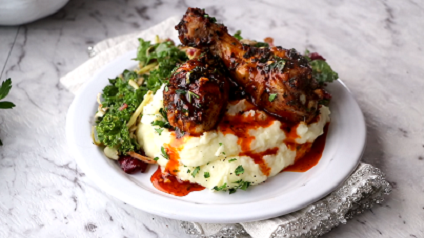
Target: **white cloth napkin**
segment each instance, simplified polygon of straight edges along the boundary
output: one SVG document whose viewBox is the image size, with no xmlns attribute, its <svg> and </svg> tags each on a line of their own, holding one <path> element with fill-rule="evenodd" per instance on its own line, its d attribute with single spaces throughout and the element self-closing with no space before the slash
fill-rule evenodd
<svg viewBox="0 0 424 238">
<path fill-rule="evenodd" d="M 177 39 L 178 34 L 174 27 L 179 22 L 179 18 L 175 17 L 171 17 L 157 25 L 145 30 L 105 40 L 100 42 L 93 47 L 89 49 L 89 54 L 93 57 L 74 70 L 68 73 L 68 74 L 61 78 L 60 82 L 73 93 L 76 93 L 81 86 L 88 80 L 103 66 L 129 51 L 136 49 L 139 45 L 138 37 L 154 42 L 155 36 L 157 35 L 163 38 Z"/>
<path fill-rule="evenodd" d="M 383 202 L 383 195 L 390 194 L 390 185 L 384 180 L 384 176 L 379 169 L 366 164 L 360 164 L 356 170 L 339 189 L 322 199 L 297 212 L 271 219 L 253 222 L 248 222 L 237 224 L 211 224 L 182 221 L 181 226 L 188 233 L 200 237 L 251 237 L 255 238 L 274 237 L 306 237 L 322 235 L 340 223 L 344 223 L 346 219 L 369 208 L 375 203 Z M 180 19 L 176 17 L 171 17 L 163 22 L 146 30 L 105 40 L 88 50 L 92 58 L 62 78 L 61 83 L 72 92 L 76 93 L 85 82 L 93 76 L 95 72 L 108 63 L 127 52 L 135 49 L 139 46 L 138 38 L 153 41 L 156 35 L 165 38 L 177 39 L 177 33 L 174 27 Z"/>
</svg>

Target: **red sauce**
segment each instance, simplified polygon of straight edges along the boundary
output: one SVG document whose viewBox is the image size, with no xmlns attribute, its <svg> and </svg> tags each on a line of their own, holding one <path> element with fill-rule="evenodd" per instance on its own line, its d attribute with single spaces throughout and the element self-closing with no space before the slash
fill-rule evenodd
<svg viewBox="0 0 424 238">
<path fill-rule="evenodd" d="M 169 161 L 166 166 L 164 172 L 161 171 L 160 167 L 158 167 L 158 170 L 152 175 L 150 179 L 155 188 L 163 192 L 177 196 L 185 196 L 191 192 L 204 190 L 205 188 L 200 185 L 196 183 L 192 183 L 188 181 L 183 181 L 176 177 L 179 167 L 179 158 L 180 160 L 179 152 L 183 149 L 185 141 L 187 137 L 177 138 L 175 132 L 171 132 L 171 140 L 169 144 L 164 145 L 166 151 L 169 157 Z"/>
<path fill-rule="evenodd" d="M 184 146 L 184 142 L 186 137 L 177 138 L 175 132 L 171 132 L 171 140 L 169 144 L 165 144 L 164 146 L 167 153 L 169 157 L 169 161 L 167 164 L 164 172 L 169 173 L 173 175 L 176 175 L 179 171 L 179 162 L 180 158 L 179 153 L 183 148 Z"/>
<path fill-rule="evenodd" d="M 296 149 L 298 145 L 296 143 L 286 142 L 285 143 L 289 150 L 293 150 L 292 151 L 296 150 Z"/>
<path fill-rule="evenodd" d="M 293 125 L 281 122 L 281 124 L 280 129 L 284 131 L 286 136 L 286 139 L 283 141 L 287 144 L 295 144 L 296 142 L 295 140 L 300 137 L 297 133 L 297 128 L 300 124 L 300 123 Z"/>
<path fill-rule="evenodd" d="M 277 146 L 276 148 L 268 149 L 262 152 L 256 153 L 250 151 L 244 152 L 242 152 L 238 155 L 243 156 L 248 156 L 252 158 L 256 164 L 258 164 L 261 170 L 264 175 L 269 176 L 271 169 L 272 168 L 269 168 L 263 158 L 264 156 L 269 155 L 276 155 L 279 149 Z"/>
<path fill-rule="evenodd" d="M 179 150 L 178 152 L 177 148 L 173 147 L 168 144 L 165 144 L 165 150 L 167 153 L 169 157 L 169 160 L 165 168 L 165 171 L 163 172 L 169 173 L 173 175 L 176 175 L 179 171 L 179 161 L 180 157 L 179 156 Z"/>
<path fill-rule="evenodd" d="M 151 177 L 150 180 L 156 189 L 157 189 L 163 192 L 177 196 L 185 196 L 191 192 L 204 190 L 205 188 L 200 185 L 196 183 L 191 183 L 188 181 L 183 181 L 174 176 L 174 175 L 166 173 L 162 173 L 162 172 L 159 166 L 157 170 Z"/>
<path fill-rule="evenodd" d="M 324 129 L 324 133 L 316 139 L 310 148 L 310 150 L 305 153 L 302 157 L 298 158 L 298 156 L 297 155 L 295 164 L 288 167 L 283 170 L 284 171 L 297 172 L 305 172 L 307 171 L 313 167 L 318 164 L 318 163 L 321 158 L 325 145 L 328 129 L 329 124 L 327 124 Z M 308 143 L 304 145 L 307 146 L 311 146 Z"/>
<path fill-rule="evenodd" d="M 242 114 L 230 115 L 226 115 L 220 123 L 218 128 L 224 135 L 228 134 L 232 134 L 238 137 L 238 143 L 241 147 L 241 151 L 245 152 L 250 151 L 250 145 L 252 141 L 256 137 L 249 135 L 249 130 L 258 128 L 263 127 L 267 127 L 271 126 L 276 119 L 275 118 L 264 113 L 260 113 L 259 114 L 257 110 L 254 115 L 250 114 L 246 116 Z M 246 111 L 257 108 L 252 105 L 248 105 Z"/>
</svg>

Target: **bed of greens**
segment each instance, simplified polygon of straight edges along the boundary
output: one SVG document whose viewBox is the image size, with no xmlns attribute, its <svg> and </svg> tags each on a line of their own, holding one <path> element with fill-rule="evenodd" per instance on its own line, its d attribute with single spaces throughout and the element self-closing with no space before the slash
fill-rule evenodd
<svg viewBox="0 0 424 238">
<path fill-rule="evenodd" d="M 135 130 L 137 123 L 137 118 L 141 115 L 141 110 L 137 110 L 142 102 L 145 95 L 148 91 L 156 92 L 169 78 L 174 68 L 179 64 L 187 60 L 185 52 L 174 45 L 172 41 L 161 41 L 157 38 L 156 43 L 139 39 L 140 44 L 135 60 L 139 62 L 139 68 L 131 70 L 125 69 L 122 74 L 113 79 L 109 79 L 110 84 L 106 86 L 98 97 L 99 107 L 96 117 L 96 124 L 95 129 L 96 133 L 95 143 L 109 148 L 109 150 L 117 151 L 119 155 L 132 151 L 140 152 L 140 147 L 135 136 Z"/>
</svg>

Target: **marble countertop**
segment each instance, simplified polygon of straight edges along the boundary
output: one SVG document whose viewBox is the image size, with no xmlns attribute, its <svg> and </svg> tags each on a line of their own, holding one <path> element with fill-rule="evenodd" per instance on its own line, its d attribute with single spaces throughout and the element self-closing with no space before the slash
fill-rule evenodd
<svg viewBox="0 0 424 238">
<path fill-rule="evenodd" d="M 145 238 L 166 237 L 188 237 L 179 227 L 179 221 L 160 218 L 140 211 L 104 193 L 78 168 L 66 145 L 64 128 L 67 110 L 74 97 L 59 82 L 60 77 L 71 71 L 88 59 L 87 47 L 108 38 L 148 28 L 173 15 L 181 15 L 189 5 L 205 8 L 207 12 L 226 24 L 231 32 L 243 28 L 243 36 L 259 39 L 269 36 L 274 37 L 277 44 L 288 48 L 307 49 L 320 52 L 352 91 L 365 115 L 367 126 L 367 145 L 363 160 L 382 169 L 393 187 L 393 192 L 384 203 L 338 227 L 324 237 L 424 237 L 424 95 L 421 91 L 424 87 L 424 4 L 413 1 L 274 1 L 151 1 L 115 0 L 97 1 L 71 0 L 64 8 L 54 15 L 30 24 L 17 27 L 0 27 L 0 81 L 12 77 L 13 87 L 7 99 L 18 106 L 12 110 L 0 110 L 0 135 L 4 145 L 0 150 L 0 237 L 141 237 Z"/>
</svg>

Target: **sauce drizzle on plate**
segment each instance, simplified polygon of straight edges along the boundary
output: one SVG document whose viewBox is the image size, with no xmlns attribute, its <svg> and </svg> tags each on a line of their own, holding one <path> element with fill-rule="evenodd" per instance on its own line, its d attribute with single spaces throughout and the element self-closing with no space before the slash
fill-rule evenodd
<svg viewBox="0 0 424 238">
<path fill-rule="evenodd" d="M 155 188 L 163 192 L 177 196 L 185 196 L 194 191 L 200 191 L 205 189 L 204 187 L 196 183 L 192 183 L 188 181 L 183 181 L 174 176 L 174 175 L 166 173 L 162 173 L 160 166 L 158 166 L 158 168 L 155 173 L 151 176 L 150 180 Z"/>
<path fill-rule="evenodd" d="M 328 131 L 329 124 L 328 122 L 324 128 L 324 133 L 316 139 L 312 145 L 310 150 L 302 157 L 298 160 L 292 165 L 283 169 L 283 171 L 298 172 L 305 172 L 307 171 L 316 165 L 317 165 L 322 156 L 323 151 L 325 146 L 326 139 Z"/>
</svg>

